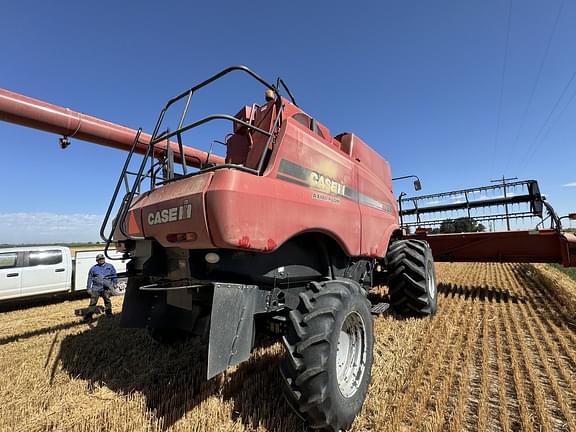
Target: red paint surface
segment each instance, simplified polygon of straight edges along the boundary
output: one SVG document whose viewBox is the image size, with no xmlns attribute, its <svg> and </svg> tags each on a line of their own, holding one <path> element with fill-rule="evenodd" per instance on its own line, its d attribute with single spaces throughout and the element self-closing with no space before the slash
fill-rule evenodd
<svg viewBox="0 0 576 432">
<path fill-rule="evenodd" d="M 541 230 L 539 231 L 521 231 L 487 232 L 450 234 L 416 235 L 409 236 L 406 238 L 425 240 L 430 244 L 436 261 L 459 262 L 524 262 L 561 263 L 565 266 L 576 266 L 576 235 L 572 233 L 561 233 L 555 230 Z"/>
<path fill-rule="evenodd" d="M 242 248 L 249 249 L 251 246 L 249 237 L 245 236 L 243 236 L 243 237 L 239 239 L 238 244 L 239 247 Z"/>
<path fill-rule="evenodd" d="M 178 247 L 192 249 L 212 248 L 213 244 L 210 235 L 206 218 L 204 198 L 212 177 L 213 172 L 206 172 L 198 175 L 167 184 L 149 193 L 144 194 L 136 203 L 131 206 L 131 210 L 137 210 L 136 214 L 140 217 L 139 221 L 142 226 L 142 231 L 146 237 L 155 239 L 165 247 L 172 247 L 175 245 L 166 239 L 169 234 L 192 232 L 197 233 L 197 239 L 193 241 L 186 241 L 178 243 Z M 167 223 L 149 224 L 148 220 L 151 213 L 180 206 L 185 204 L 191 205 L 191 218 Z"/>
<path fill-rule="evenodd" d="M 277 245 L 275 241 L 273 239 L 269 239 L 267 243 L 266 249 L 264 250 L 269 251 L 271 251 L 275 249 Z"/>
</svg>

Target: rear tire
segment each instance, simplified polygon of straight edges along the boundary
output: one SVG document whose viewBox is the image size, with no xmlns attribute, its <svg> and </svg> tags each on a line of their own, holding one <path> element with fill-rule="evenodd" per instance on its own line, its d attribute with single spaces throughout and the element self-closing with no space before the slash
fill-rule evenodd
<svg viewBox="0 0 576 432">
<path fill-rule="evenodd" d="M 348 430 L 363 405 L 371 378 L 371 371 L 373 359 L 373 320 L 370 310 L 370 305 L 360 285 L 350 280 L 333 280 L 320 283 L 314 282 L 309 284 L 308 289 L 300 294 L 298 307 L 289 313 L 289 328 L 284 340 L 287 354 L 279 369 L 284 380 L 285 395 L 290 405 L 312 428 L 330 431 Z"/>
<path fill-rule="evenodd" d="M 437 302 L 436 281 L 433 257 L 431 249 L 427 242 L 418 240 L 399 240 L 390 245 L 387 257 L 389 277 L 388 281 L 390 302 L 395 311 L 403 315 L 433 315 L 437 309 Z"/>
</svg>

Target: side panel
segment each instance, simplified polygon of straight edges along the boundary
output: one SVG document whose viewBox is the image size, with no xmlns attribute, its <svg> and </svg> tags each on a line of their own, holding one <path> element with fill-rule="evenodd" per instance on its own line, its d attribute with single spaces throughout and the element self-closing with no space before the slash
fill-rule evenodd
<svg viewBox="0 0 576 432">
<path fill-rule="evenodd" d="M 360 251 L 360 220 L 357 199 L 351 192 L 357 188 L 351 160 L 336 147 L 330 146 L 311 135 L 292 120 L 288 119 L 273 161 L 263 177 L 237 171 L 216 171 L 206 196 L 207 213 L 212 240 L 218 248 L 239 248 L 266 251 L 271 251 L 293 236 L 303 232 L 316 231 L 327 233 L 337 240 L 348 255 L 358 255 Z"/>
<path fill-rule="evenodd" d="M 41 294 L 45 293 L 66 291 L 70 289 L 71 283 L 71 260 L 69 248 L 48 248 L 41 250 L 37 250 L 25 252 L 24 268 L 22 270 L 22 285 L 21 292 L 22 296 Z"/>
<path fill-rule="evenodd" d="M 561 263 L 565 265 L 576 264 L 570 257 L 575 250 L 570 248 L 575 246 L 576 242 L 570 243 L 569 232 L 564 235 L 554 230 L 541 230 L 539 231 L 520 231 L 486 232 L 453 234 L 415 235 L 406 237 L 423 240 L 429 243 L 436 261 L 461 262 L 522 262 Z"/>
<path fill-rule="evenodd" d="M 163 247 L 177 247 L 191 249 L 208 248 L 213 247 L 208 231 L 204 205 L 204 194 L 214 173 L 209 172 L 173 182 L 156 189 L 136 203 L 133 208 L 135 215 L 140 210 L 141 224 L 145 236 L 155 238 Z M 170 240 L 171 235 L 185 234 L 190 233 L 188 238 L 184 241 L 175 242 Z"/>
<path fill-rule="evenodd" d="M 21 294 L 21 274 L 22 270 L 21 263 L 23 254 L 16 251 L 8 251 L 4 252 L 0 252 L 0 300 L 19 297 Z"/>
<path fill-rule="evenodd" d="M 386 254 L 390 236 L 398 227 L 398 209 L 391 188 L 391 180 L 389 164 L 375 152 L 359 139 L 355 138 L 355 142 L 352 148 L 352 156 L 357 163 L 358 177 L 358 198 L 362 220 L 362 237 L 361 254 L 366 256 L 381 257 Z"/>
</svg>

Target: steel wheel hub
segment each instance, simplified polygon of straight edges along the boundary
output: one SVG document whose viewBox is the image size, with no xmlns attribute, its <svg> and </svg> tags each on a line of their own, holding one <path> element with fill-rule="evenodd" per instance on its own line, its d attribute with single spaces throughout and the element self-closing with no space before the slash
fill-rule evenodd
<svg viewBox="0 0 576 432">
<path fill-rule="evenodd" d="M 354 395 L 358 389 L 364 375 L 367 352 L 366 334 L 364 321 L 358 312 L 352 311 L 346 316 L 339 334 L 336 358 L 336 364 L 337 380 L 340 391 L 344 397 L 350 397 Z"/>
<path fill-rule="evenodd" d="M 429 271 L 428 273 L 427 282 L 427 290 L 432 300 L 436 297 L 436 289 L 437 291 L 434 273 L 433 271 Z"/>
</svg>

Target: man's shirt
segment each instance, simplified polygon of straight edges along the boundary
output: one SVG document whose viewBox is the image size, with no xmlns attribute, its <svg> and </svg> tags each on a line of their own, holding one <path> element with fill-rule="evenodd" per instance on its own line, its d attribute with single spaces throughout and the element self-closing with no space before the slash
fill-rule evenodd
<svg viewBox="0 0 576 432">
<path fill-rule="evenodd" d="M 106 263 L 102 265 L 95 264 L 90 270 L 88 274 L 87 289 L 92 291 L 101 292 L 107 289 L 111 289 L 113 285 L 115 285 L 117 280 L 116 275 L 116 271 L 113 265 Z"/>
</svg>

